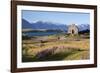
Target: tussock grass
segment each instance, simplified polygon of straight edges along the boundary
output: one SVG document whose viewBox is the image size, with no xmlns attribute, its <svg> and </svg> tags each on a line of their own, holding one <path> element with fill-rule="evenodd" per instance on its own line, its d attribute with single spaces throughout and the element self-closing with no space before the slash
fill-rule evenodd
<svg viewBox="0 0 100 73">
<path fill-rule="evenodd" d="M 57 41 L 56 36 L 47 36 L 43 37 L 43 39 L 46 38 L 46 42 L 37 41 L 39 37 L 35 40 L 23 40 L 23 43 L 22 44 L 24 49 L 22 49 L 22 53 L 23 51 L 22 56 L 23 54 L 22 59 L 23 62 L 27 62 L 42 61 L 47 61 L 62 60 L 80 60 L 89 59 L 89 47 L 90 47 L 89 43 L 90 43 L 89 39 L 85 38 L 83 38 L 80 36 L 74 36 L 76 37 L 72 36 L 68 36 L 70 37 L 64 35 L 61 37 L 60 38 L 62 39 L 58 39 Z M 51 39 L 56 39 L 55 41 Z M 65 37 L 64 39 L 62 37 L 66 36 Z M 39 56 L 40 53 L 42 56 Z M 51 40 L 53 41 L 50 41 Z"/>
</svg>

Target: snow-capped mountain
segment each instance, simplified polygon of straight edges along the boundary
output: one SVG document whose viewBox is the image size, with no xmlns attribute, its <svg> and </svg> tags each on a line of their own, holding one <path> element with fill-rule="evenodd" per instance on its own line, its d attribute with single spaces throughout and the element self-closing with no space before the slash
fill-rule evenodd
<svg viewBox="0 0 100 73">
<path fill-rule="evenodd" d="M 23 19 L 22 20 L 22 29 L 46 29 L 55 30 L 53 29 L 63 30 L 67 31 L 68 27 L 68 25 L 62 24 L 58 23 L 60 24 L 56 23 L 48 22 L 38 21 L 34 23 L 29 23 L 27 20 Z M 76 26 L 79 28 L 79 31 L 90 30 L 90 25 L 88 24 L 80 24 Z"/>
</svg>

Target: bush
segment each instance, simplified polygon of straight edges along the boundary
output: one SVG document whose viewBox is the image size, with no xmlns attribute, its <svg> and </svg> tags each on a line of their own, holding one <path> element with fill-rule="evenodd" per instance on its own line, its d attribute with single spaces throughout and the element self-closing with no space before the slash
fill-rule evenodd
<svg viewBox="0 0 100 73">
<path fill-rule="evenodd" d="M 26 35 L 22 35 L 22 40 L 27 40 L 31 38 L 32 37 L 30 37 Z"/>
</svg>

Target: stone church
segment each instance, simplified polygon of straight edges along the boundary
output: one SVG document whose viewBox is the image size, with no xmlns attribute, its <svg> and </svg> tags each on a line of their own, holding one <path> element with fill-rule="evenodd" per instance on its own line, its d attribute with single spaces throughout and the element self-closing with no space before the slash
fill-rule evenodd
<svg viewBox="0 0 100 73">
<path fill-rule="evenodd" d="M 68 26 L 68 34 L 78 34 L 79 30 L 77 26 L 74 24 L 72 24 Z"/>
</svg>

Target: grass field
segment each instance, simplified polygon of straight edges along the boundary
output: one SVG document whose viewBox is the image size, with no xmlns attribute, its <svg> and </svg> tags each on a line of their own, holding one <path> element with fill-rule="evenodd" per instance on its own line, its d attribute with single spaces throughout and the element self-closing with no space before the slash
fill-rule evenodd
<svg viewBox="0 0 100 73">
<path fill-rule="evenodd" d="M 33 37 L 29 39 L 24 39 L 22 42 L 22 62 L 27 62 L 42 61 L 49 61 L 64 60 L 82 60 L 89 59 L 89 49 L 90 51 L 89 46 L 90 48 L 89 42 L 90 44 L 89 39 L 89 35 L 78 35 L 74 36 L 64 35 L 52 35 L 48 36 L 44 36 L 38 37 L 40 36 Z"/>
</svg>

